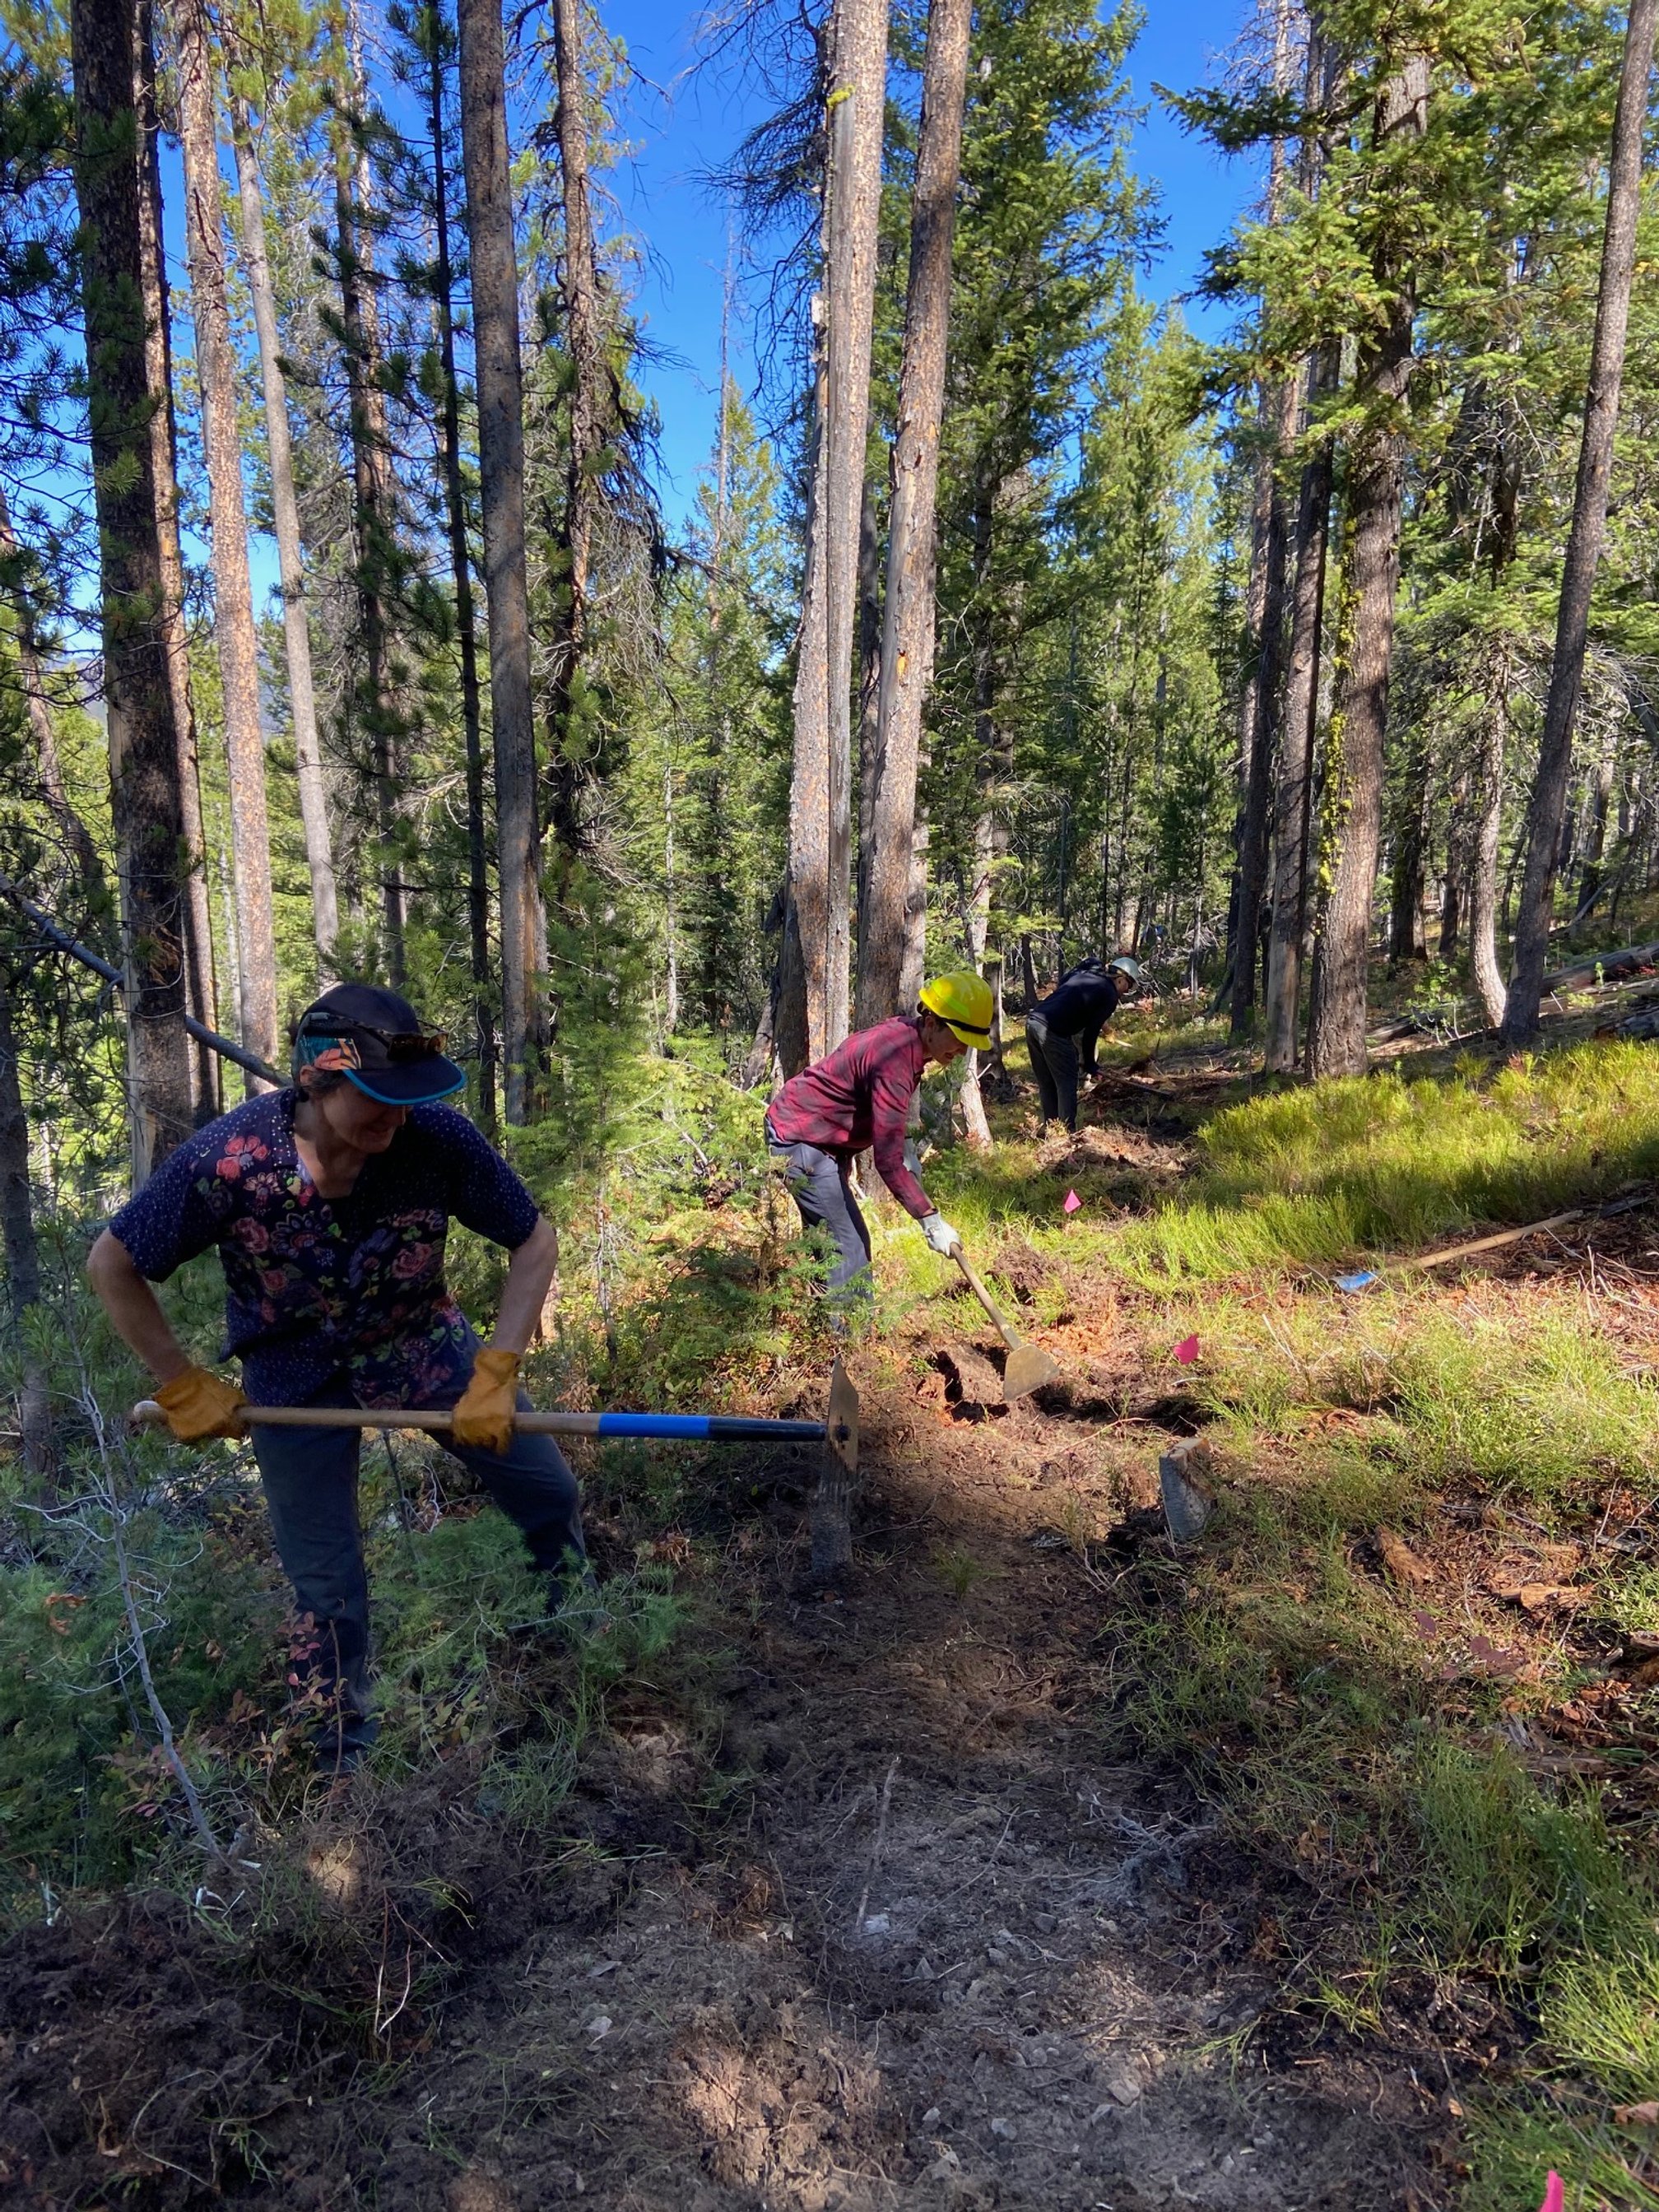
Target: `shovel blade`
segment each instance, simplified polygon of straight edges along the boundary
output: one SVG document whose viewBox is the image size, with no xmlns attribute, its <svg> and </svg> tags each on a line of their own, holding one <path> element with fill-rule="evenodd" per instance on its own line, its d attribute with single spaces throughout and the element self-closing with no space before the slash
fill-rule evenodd
<svg viewBox="0 0 1659 2212">
<path fill-rule="evenodd" d="M 1060 1371 L 1058 1363 L 1047 1352 L 1034 1345 L 1022 1344 L 1009 1352 L 1004 1371 L 1004 1395 L 1010 1401 L 1024 1397 L 1055 1379 Z"/>
</svg>

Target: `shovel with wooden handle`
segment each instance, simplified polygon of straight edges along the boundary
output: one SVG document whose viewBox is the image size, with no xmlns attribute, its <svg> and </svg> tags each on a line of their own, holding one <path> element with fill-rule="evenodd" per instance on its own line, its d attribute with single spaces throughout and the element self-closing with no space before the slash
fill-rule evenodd
<svg viewBox="0 0 1659 2212">
<path fill-rule="evenodd" d="M 951 1255 L 969 1285 L 1001 1336 L 1008 1352 L 1004 1375 L 1004 1395 L 1009 1401 L 1023 1397 L 1055 1379 L 1060 1371 L 1057 1362 L 1043 1349 L 1024 1342 L 1017 1334 L 992 1298 L 987 1288 L 969 1261 L 959 1241 Z"/>
</svg>

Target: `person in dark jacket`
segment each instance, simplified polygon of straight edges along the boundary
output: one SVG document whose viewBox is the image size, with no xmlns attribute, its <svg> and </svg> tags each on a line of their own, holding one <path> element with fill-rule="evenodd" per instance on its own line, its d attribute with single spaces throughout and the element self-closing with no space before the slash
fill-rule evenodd
<svg viewBox="0 0 1659 2212">
<path fill-rule="evenodd" d="M 1107 963 L 1091 956 L 1067 971 L 1051 996 L 1032 1008 L 1027 1018 L 1026 1033 L 1031 1067 L 1037 1084 L 1042 1123 L 1061 1119 L 1068 1131 L 1076 1131 L 1079 1078 L 1091 1079 L 1097 1072 L 1096 1054 L 1099 1032 L 1118 1006 L 1138 993 L 1144 979 L 1139 964 L 1127 955 Z"/>
</svg>

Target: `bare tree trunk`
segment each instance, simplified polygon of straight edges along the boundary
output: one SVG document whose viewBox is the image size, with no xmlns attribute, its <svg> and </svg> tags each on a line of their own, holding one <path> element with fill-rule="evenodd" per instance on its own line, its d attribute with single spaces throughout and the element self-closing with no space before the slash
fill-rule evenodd
<svg viewBox="0 0 1659 2212">
<path fill-rule="evenodd" d="M 1265 1067 L 1271 1072 L 1288 1072 L 1296 1066 L 1307 886 L 1306 861 L 1312 765 L 1317 721 L 1333 463 L 1330 442 L 1326 437 L 1304 465 L 1298 495 L 1287 675 L 1274 809 L 1273 853 L 1273 906 L 1266 999 Z M 1337 373 L 1334 349 L 1322 349 L 1309 366 L 1308 410 L 1311 417 L 1325 392 L 1334 387 Z"/>
<path fill-rule="evenodd" d="M 83 239 L 82 283 L 86 323 L 91 445 L 100 542 L 102 633 L 113 818 L 121 884 L 133 1179 L 139 1184 L 192 1126 L 191 1060 L 185 1029 L 185 827 L 169 647 L 146 331 L 160 302 L 145 290 L 137 183 L 138 131 L 134 12 L 130 0 L 74 0 L 71 13 L 72 64 L 77 130 L 75 171 Z"/>
<path fill-rule="evenodd" d="M 1488 1027 L 1499 1024 L 1504 1010 L 1505 991 L 1496 946 L 1498 873 L 1504 767 L 1504 708 L 1502 696 L 1490 704 L 1482 728 L 1480 757 L 1474 773 L 1474 795 L 1468 844 L 1468 902 L 1471 971 Z"/>
<path fill-rule="evenodd" d="M 195 348 L 210 495 L 210 533 L 215 593 L 214 632 L 221 681 L 228 773 L 240 977 L 239 1036 L 245 1048 L 270 1062 L 277 1057 L 277 1017 L 275 942 L 257 644 L 248 563 L 236 381 L 226 290 L 222 186 L 217 156 L 216 71 L 204 0 L 173 0 Z M 249 1093 L 267 1086 L 249 1076 Z"/>
<path fill-rule="evenodd" d="M 1000 864 L 1006 851 L 1006 791 L 1012 768 L 1012 736 L 998 713 L 1000 677 L 994 627 L 997 613 L 989 602 L 988 585 L 996 489 L 981 482 L 974 508 L 974 575 L 978 625 L 972 648 L 975 769 L 981 808 L 975 824 L 965 929 L 967 963 L 981 973 L 986 967 L 991 913 Z M 979 1082 L 979 1053 L 971 1050 L 963 1059 L 960 1093 L 969 1142 L 978 1148 L 992 1142 Z"/>
<path fill-rule="evenodd" d="M 1386 326 L 1364 349 L 1357 376 L 1357 395 L 1388 412 L 1362 434 L 1351 473 L 1352 629 L 1337 704 L 1342 740 L 1338 789 L 1328 799 L 1341 824 L 1340 845 L 1316 963 L 1310 1011 L 1308 1065 L 1315 1078 L 1365 1072 L 1368 958 L 1381 831 L 1384 732 L 1399 565 L 1405 469 L 1405 440 L 1396 419 L 1414 368 L 1413 292 L 1390 246 L 1382 250 L 1379 289 L 1395 296 Z M 1377 143 L 1401 134 L 1419 138 L 1425 127 L 1429 79 L 1426 59 L 1413 55 L 1378 94 L 1376 128 Z"/>
<path fill-rule="evenodd" d="M 572 368 L 562 577 L 557 580 L 551 715 L 550 820 L 562 847 L 574 854 L 587 839 L 581 795 L 590 775 L 586 745 L 574 721 L 589 624 L 590 579 L 599 497 L 599 476 L 609 414 L 598 265 L 591 207 L 586 86 L 581 49 L 581 0 L 552 0 L 558 95 L 557 114 L 565 233 L 562 289 Z"/>
<path fill-rule="evenodd" d="M 885 76 L 888 0 L 836 0 L 830 20 L 826 133 L 822 359 L 808 561 L 795 693 L 786 981 L 799 1008 L 780 1006 L 779 1043 L 817 1060 L 846 1036 L 849 1008 L 851 829 L 850 817 L 852 649 L 857 592 L 859 520 L 865 471 Z"/>
<path fill-rule="evenodd" d="M 382 388 L 378 311 L 374 294 L 368 164 L 350 126 L 362 91 L 355 12 L 348 7 L 348 112 L 340 120 L 335 156 L 337 258 L 349 407 L 356 554 L 354 569 L 362 669 L 355 685 L 356 720 L 368 740 L 377 825 L 382 953 L 387 980 L 399 988 L 406 979 L 405 913 L 399 835 L 398 714 L 389 674 L 391 641 L 386 601 L 387 580 L 395 563 L 392 499 L 385 392 Z"/>
<path fill-rule="evenodd" d="M 860 933 L 866 906 L 867 877 L 872 836 L 876 750 L 878 730 L 882 615 L 881 569 L 875 483 L 866 471 L 860 507 L 858 576 L 857 695 L 855 722 L 858 769 L 857 781 L 859 820 L 855 908 Z M 862 970 L 861 937 L 857 955 L 857 969 Z"/>
<path fill-rule="evenodd" d="M 524 496 L 524 441 L 516 259 L 505 109 L 503 41 L 500 0 L 458 0 L 460 101 L 477 366 L 484 569 L 488 606 L 502 953 L 502 1038 L 506 1120 L 520 1124 L 527 1119 L 530 1038 L 545 953 L 540 896 Z"/>
<path fill-rule="evenodd" d="M 1581 868 L 1571 927 L 1577 929 L 1590 915 L 1604 886 L 1603 863 L 1608 813 L 1611 801 L 1617 752 L 1617 733 L 1612 728 L 1604 733 L 1589 785 Z"/>
<path fill-rule="evenodd" d="M 958 187 L 972 0 L 931 0 L 911 235 L 896 434 L 892 451 L 889 552 L 868 837 L 859 926 L 858 1023 L 867 1026 L 915 1003 L 904 982 L 906 953 L 915 931 L 906 924 L 916 895 L 916 792 L 924 712 L 931 681 L 935 639 L 935 550 L 939 452 L 947 362 L 955 200 Z M 920 900 L 925 915 L 925 872 Z"/>
<path fill-rule="evenodd" d="M 1400 805 L 1396 817 L 1391 891 L 1390 957 L 1395 963 L 1426 958 L 1426 945 L 1422 915 L 1429 758 L 1426 739 L 1420 731 L 1413 731 L 1406 766 Z"/>
<path fill-rule="evenodd" d="M 1530 810 L 1528 854 L 1515 938 L 1515 962 L 1503 1024 L 1503 1041 L 1511 1048 L 1526 1044 L 1536 1035 L 1548 945 L 1559 848 L 1571 760 L 1572 735 L 1586 647 L 1592 590 L 1603 538 L 1637 241 L 1644 133 L 1659 0 L 1631 0 L 1609 167 L 1608 197 L 1594 338 L 1572 516 L 1563 571 L 1552 673 Z"/>
<path fill-rule="evenodd" d="M 480 683 L 477 665 L 476 623 L 461 459 L 459 382 L 454 345 L 453 266 L 450 249 L 444 99 L 445 52 L 436 10 L 432 13 L 428 118 L 432 134 L 436 244 L 435 294 L 443 385 L 441 424 L 447 526 L 456 611 L 466 766 L 469 938 L 479 1064 L 479 1121 L 488 1134 L 496 1127 L 496 1046 L 492 1003 Z"/>
<path fill-rule="evenodd" d="M 1244 799 L 1239 830 L 1236 937 L 1230 1031 L 1236 1040 L 1250 1034 L 1255 1007 L 1261 906 L 1268 869 L 1268 834 L 1284 642 L 1286 532 L 1285 501 L 1278 480 L 1279 461 L 1294 434 L 1297 393 L 1294 379 L 1288 379 L 1262 398 L 1269 441 L 1260 457 L 1247 615 L 1247 673 L 1241 702 L 1240 753 Z"/>
<path fill-rule="evenodd" d="M 149 431 L 158 516 L 168 682 L 179 749 L 179 781 L 185 838 L 184 938 L 187 1012 L 210 1030 L 219 1026 L 214 944 L 207 874 L 197 734 L 191 691 L 183 562 L 179 536 L 176 427 L 169 298 L 163 252 L 157 100 L 151 0 L 137 0 L 134 101 L 138 129 L 137 197 L 144 299 L 149 303 L 144 339 L 151 409 Z M 220 1068 L 213 1052 L 198 1041 L 191 1054 L 192 1111 L 198 1125 L 212 1119 L 221 1109 Z"/>
<path fill-rule="evenodd" d="M 307 853 L 319 981 L 332 981 L 334 951 L 338 933 L 338 904 L 327 792 L 323 773 L 311 653 L 305 573 L 276 302 L 266 247 L 263 198 L 248 108 L 241 100 L 232 100 L 232 125 L 240 192 L 243 266 L 250 290 L 259 350 L 273 512 L 278 550 L 290 712 L 295 736 L 299 803 Z"/>
</svg>

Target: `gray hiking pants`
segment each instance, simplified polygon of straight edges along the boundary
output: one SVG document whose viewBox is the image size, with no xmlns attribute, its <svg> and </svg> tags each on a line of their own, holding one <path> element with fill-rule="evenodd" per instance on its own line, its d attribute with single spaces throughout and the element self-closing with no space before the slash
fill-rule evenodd
<svg viewBox="0 0 1659 2212">
<path fill-rule="evenodd" d="M 1034 1012 L 1026 1018 L 1026 1035 L 1031 1066 L 1037 1084 L 1042 1115 L 1045 1121 L 1060 1119 L 1070 1131 L 1077 1130 L 1079 1060 L 1076 1044 L 1073 1037 L 1051 1030 L 1042 1014 Z"/>
<path fill-rule="evenodd" d="M 806 1228 L 825 1227 L 834 1239 L 838 1256 L 827 1280 L 830 1295 L 845 1301 L 872 1297 L 871 1239 L 858 1203 L 849 1187 L 850 1164 L 805 1142 L 783 1146 L 769 1139 L 768 1151 L 774 1160 L 785 1164 L 789 1187 Z"/>
</svg>

